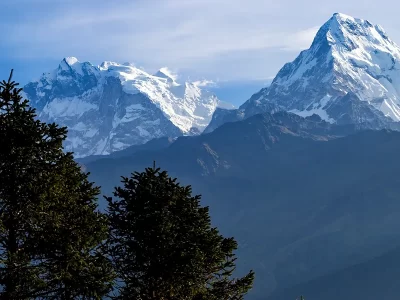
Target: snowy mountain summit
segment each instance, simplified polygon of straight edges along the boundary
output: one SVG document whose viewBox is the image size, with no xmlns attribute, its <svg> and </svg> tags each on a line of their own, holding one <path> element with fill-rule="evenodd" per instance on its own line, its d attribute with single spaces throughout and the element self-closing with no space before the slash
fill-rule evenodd
<svg viewBox="0 0 400 300">
<path fill-rule="evenodd" d="M 177 76 L 166 68 L 162 68 L 156 74 L 151 75 L 129 63 L 121 64 L 110 62 L 104 62 L 99 66 L 95 66 L 88 62 L 81 63 L 74 57 L 63 58 L 57 69 L 49 73 L 43 74 L 39 80 L 27 84 L 24 88 L 27 97 L 38 112 L 40 119 L 48 121 L 54 121 L 59 124 L 68 127 L 69 133 L 65 146 L 66 150 L 75 152 L 75 157 L 106 154 L 123 149 L 136 144 L 142 144 L 154 138 L 165 136 L 175 137 L 184 134 L 203 131 L 208 124 L 216 107 L 221 105 L 225 106 L 213 94 L 205 90 L 201 82 L 191 82 L 179 83 Z"/>
<path fill-rule="evenodd" d="M 209 127 L 206 131 L 211 131 L 227 120 L 241 119 L 263 111 L 283 110 L 292 112 L 302 116 L 309 116 L 316 114 L 330 123 L 347 124 L 358 124 L 363 127 L 372 128 L 397 127 L 400 120 L 400 49 L 388 36 L 380 25 L 373 25 L 369 21 L 355 18 L 336 12 L 319 30 L 314 39 L 310 48 L 301 52 L 297 58 L 292 62 L 285 64 L 275 77 L 271 85 L 254 95 L 236 111 L 217 110 Z"/>
</svg>

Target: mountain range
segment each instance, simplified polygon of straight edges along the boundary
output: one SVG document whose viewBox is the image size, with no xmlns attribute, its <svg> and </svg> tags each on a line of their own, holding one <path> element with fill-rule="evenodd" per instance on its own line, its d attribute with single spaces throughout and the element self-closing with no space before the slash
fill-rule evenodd
<svg viewBox="0 0 400 300">
<path fill-rule="evenodd" d="M 151 75 L 129 63 L 121 64 L 110 62 L 104 62 L 99 66 L 95 66 L 88 62 L 81 63 L 75 57 L 68 57 L 63 59 L 57 68 L 51 72 L 45 73 L 36 81 L 28 83 L 24 88 L 26 96 L 37 110 L 39 118 L 48 121 L 54 121 L 69 128 L 68 138 L 65 144 L 66 150 L 74 152 L 76 157 L 82 157 L 92 155 L 105 155 L 125 148 L 132 145 L 142 144 L 154 138 L 159 138 L 163 136 L 172 136 L 176 137 L 185 134 L 199 134 L 208 124 L 217 106 L 232 108 L 230 104 L 219 101 L 215 95 L 204 89 L 205 81 L 178 83 L 176 75 L 172 74 L 167 68 L 162 68 L 156 74 Z"/>
<path fill-rule="evenodd" d="M 248 299 L 294 299 L 303 293 L 307 299 L 397 299 L 400 292 L 400 279 L 394 269 L 389 268 L 391 261 L 396 267 L 400 258 L 400 179 L 398 175 L 400 143 L 400 49 L 378 25 L 342 14 L 334 14 L 319 30 L 310 48 L 301 52 L 295 60 L 283 66 L 269 86 L 261 89 L 236 110 L 208 92 L 205 82 L 181 82 L 166 68 L 152 75 L 132 65 L 106 62 L 98 66 L 72 58 L 65 58 L 55 70 L 26 85 L 24 91 L 42 119 L 68 126 L 69 132 L 66 149 L 74 152 L 83 169 L 91 172 L 91 179 L 100 185 L 104 194 L 111 195 L 114 186 L 118 185 L 121 177 L 155 164 L 178 178 L 182 184 L 191 184 L 195 193 L 203 194 L 202 203 L 210 206 L 212 221 L 226 235 L 233 235 L 239 242 L 238 274 L 250 268 L 256 270 L 256 283 Z M 369 272 L 375 272 L 377 276 L 368 276 Z M 105 202 L 100 202 L 100 208 L 104 209 Z"/>
<path fill-rule="evenodd" d="M 284 290 L 341 270 L 383 254 L 400 245 L 400 180 L 397 174 L 400 167 L 398 156 L 400 149 L 400 132 L 384 130 L 378 131 L 360 131 L 353 125 L 339 125 L 331 124 L 314 115 L 304 118 L 284 111 L 273 114 L 259 114 L 242 121 L 224 124 L 211 133 L 192 137 L 180 137 L 169 145 L 128 153 L 95 160 L 84 164 L 86 170 L 91 172 L 91 179 L 101 186 L 104 194 L 111 195 L 114 186 L 119 186 L 120 176 L 127 176 L 134 170 L 142 170 L 156 162 L 157 166 L 167 170 L 183 184 L 191 184 L 195 193 L 203 194 L 203 205 L 209 205 L 213 222 L 225 234 L 234 236 L 239 240 L 238 273 L 253 268 L 257 274 L 255 286 L 248 299 L 265 299 L 272 291 Z M 400 278 L 392 278 L 393 283 L 400 283 Z"/>
<path fill-rule="evenodd" d="M 154 138 L 165 136 L 173 137 L 210 132 L 226 122 L 238 121 L 263 112 L 289 111 L 302 116 L 318 115 L 327 122 L 339 124 L 355 124 L 361 129 L 400 129 L 400 49 L 387 35 L 381 26 L 372 24 L 368 21 L 336 13 L 320 28 L 310 48 L 301 52 L 293 62 L 285 64 L 268 87 L 263 88 L 237 109 L 230 105 L 217 99 L 213 93 L 207 91 L 205 81 L 178 83 L 176 77 L 166 67 L 151 75 L 129 63 L 122 64 L 107 62 L 95 67 L 88 62 L 81 63 L 74 57 L 64 58 L 56 70 L 42 75 L 39 80 L 27 84 L 23 89 L 42 119 L 56 122 L 69 128 L 69 136 L 65 146 L 67 150 L 74 151 L 76 157 L 110 154 L 136 144 L 143 144 Z"/>
</svg>

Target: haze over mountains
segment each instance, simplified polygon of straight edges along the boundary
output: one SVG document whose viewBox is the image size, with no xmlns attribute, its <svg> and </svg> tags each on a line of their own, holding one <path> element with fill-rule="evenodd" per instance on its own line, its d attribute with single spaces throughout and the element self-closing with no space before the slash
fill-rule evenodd
<svg viewBox="0 0 400 300">
<path fill-rule="evenodd" d="M 282 68 L 269 86 L 262 89 L 236 110 L 219 100 L 200 82 L 181 83 L 165 68 L 151 75 L 131 65 L 106 62 L 98 67 L 70 58 L 64 59 L 56 70 L 25 86 L 24 91 L 38 111 L 41 118 L 68 126 L 70 131 L 66 149 L 75 151 L 84 168 L 92 173 L 92 178 L 109 196 L 121 176 L 151 165 L 154 161 L 184 183 L 193 185 L 195 192 L 203 194 L 204 204 L 210 205 L 213 221 L 224 233 L 235 236 L 239 241 L 239 271 L 254 268 L 257 276 L 254 290 L 248 299 L 284 299 L 307 292 L 320 299 L 334 299 L 331 292 L 345 274 L 357 273 L 357 285 L 344 287 L 341 299 L 364 299 L 366 294 L 361 291 L 363 284 L 370 283 L 368 273 L 358 271 L 365 266 L 377 270 L 376 264 L 384 265 L 392 254 L 396 257 L 400 243 L 400 180 L 399 176 L 400 124 L 400 48 L 391 40 L 380 26 L 342 14 L 335 14 L 319 30 L 310 48 Z M 400 289 L 400 277 L 389 276 L 375 277 L 376 295 L 386 295 L 381 299 L 396 299 Z"/>
</svg>

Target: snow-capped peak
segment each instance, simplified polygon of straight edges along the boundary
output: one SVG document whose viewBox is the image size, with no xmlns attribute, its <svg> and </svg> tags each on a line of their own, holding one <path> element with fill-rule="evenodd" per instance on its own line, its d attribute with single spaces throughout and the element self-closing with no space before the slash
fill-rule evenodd
<svg viewBox="0 0 400 300">
<path fill-rule="evenodd" d="M 144 143 L 151 139 L 167 135 L 174 136 L 194 132 L 203 131 L 210 121 L 213 113 L 218 106 L 225 105 L 219 101 L 215 95 L 196 82 L 177 82 L 178 76 L 166 68 L 162 68 L 157 74 L 152 75 L 130 63 L 122 64 L 105 60 L 100 66 L 95 66 L 88 62 L 80 62 L 77 58 L 67 57 L 62 60 L 57 69 L 49 73 L 45 73 L 39 80 L 28 84 L 24 88 L 26 94 L 42 119 L 56 122 L 69 128 L 69 138 L 66 149 L 76 152 L 76 156 L 84 156 L 94 154 L 104 154 L 125 148 L 134 144 Z"/>
<path fill-rule="evenodd" d="M 345 20 L 347 19 L 354 20 L 356 19 L 354 18 L 353 17 L 343 13 L 337 12 L 333 14 L 332 18 L 340 19 Z"/>
<path fill-rule="evenodd" d="M 400 49 L 387 35 L 381 26 L 372 24 L 368 21 L 336 12 L 318 31 L 309 49 L 302 51 L 294 61 L 284 65 L 273 80 L 270 86 L 256 93 L 235 112 L 217 111 L 207 131 L 212 130 L 226 121 L 242 119 L 261 112 L 283 110 L 292 112 L 305 117 L 316 114 L 326 121 L 333 123 L 348 124 L 368 124 L 369 128 L 400 128 L 400 124 L 394 123 L 400 121 Z"/>
<path fill-rule="evenodd" d="M 67 64 L 71 66 L 77 63 L 79 63 L 79 60 L 75 57 L 67 57 L 65 58 L 64 59 L 64 60 Z"/>
<path fill-rule="evenodd" d="M 58 68 L 58 72 L 64 73 L 63 72 L 70 73 L 74 73 L 69 75 L 73 75 L 72 76 L 77 74 L 80 76 L 84 76 L 88 74 L 84 70 L 88 71 L 88 69 L 92 69 L 93 66 L 88 62 L 82 63 L 75 57 L 65 57 L 60 63 Z M 54 73 L 50 76 L 56 76 L 58 75 L 53 72 Z M 59 74 L 59 76 L 65 76 L 65 73 L 63 74 Z M 90 72 L 91 74 L 93 70 L 91 70 Z"/>
<path fill-rule="evenodd" d="M 117 66 L 115 67 L 124 66 L 134 68 L 134 64 L 127 63 L 123 64 L 116 63 L 116 62 L 109 61 L 105 61 L 100 64 L 99 68 L 101 71 L 105 71 L 111 69 L 113 68 L 111 67 Z"/>
<path fill-rule="evenodd" d="M 329 21 L 320 29 L 315 40 L 318 44 L 321 35 L 325 37 L 331 46 L 338 45 L 343 46 L 349 50 L 353 50 L 366 44 L 372 43 L 377 46 L 383 49 L 390 50 L 397 47 L 388 37 L 383 28 L 379 25 L 373 25 L 367 20 L 356 18 L 340 13 L 335 13 Z"/>
<path fill-rule="evenodd" d="M 310 48 L 300 53 L 296 60 L 285 65 L 277 75 L 263 97 L 264 101 L 275 103 L 300 114 L 317 113 L 327 120 L 335 119 L 325 112 L 338 96 L 343 96 L 349 92 L 354 94 L 362 101 L 366 101 L 385 115 L 396 121 L 400 121 L 400 49 L 387 35 L 381 26 L 373 24 L 366 20 L 355 18 L 336 12 L 319 30 Z"/>
<path fill-rule="evenodd" d="M 148 73 L 131 65 L 124 64 L 124 65 L 112 62 L 103 62 L 99 68 L 104 74 L 104 76 L 111 76 L 119 78 L 123 88 L 126 93 L 134 94 L 139 93 L 145 94 L 158 107 L 159 107 L 168 118 L 174 124 L 184 132 L 189 132 L 193 126 L 201 131 L 208 125 L 213 113 L 219 102 L 215 95 L 203 89 L 194 82 L 187 82 L 183 84 L 177 82 L 178 76 L 167 68 L 161 68 L 154 76 Z"/>
</svg>

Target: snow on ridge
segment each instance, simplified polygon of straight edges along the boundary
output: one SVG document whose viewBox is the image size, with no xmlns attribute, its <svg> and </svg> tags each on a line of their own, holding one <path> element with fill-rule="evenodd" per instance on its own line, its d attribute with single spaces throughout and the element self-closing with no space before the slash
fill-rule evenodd
<svg viewBox="0 0 400 300">
<path fill-rule="evenodd" d="M 178 76 L 174 74 L 167 68 L 161 68 L 154 76 L 131 65 L 121 64 L 110 62 L 105 62 L 98 68 L 108 76 L 118 77 L 121 81 L 123 88 L 126 93 L 134 94 L 141 93 L 146 95 L 172 122 L 184 132 L 189 132 L 192 127 L 197 127 L 200 131 L 204 130 L 210 121 L 213 113 L 219 102 L 216 96 L 200 89 L 202 86 L 197 84 L 197 82 L 187 82 L 183 85 L 176 82 Z"/>
<path fill-rule="evenodd" d="M 354 21 L 357 19 L 351 16 L 340 12 L 337 12 L 333 14 L 333 18 L 334 17 L 338 19 L 342 19 Z"/>
<path fill-rule="evenodd" d="M 85 113 L 93 109 L 98 109 L 98 106 L 96 105 L 82 100 L 77 97 L 71 98 L 62 98 L 64 99 L 56 98 L 51 102 L 47 103 L 41 113 L 46 115 L 51 118 L 68 117 L 81 117 Z"/>
<path fill-rule="evenodd" d="M 76 57 L 66 57 L 65 60 L 71 67 L 73 65 L 80 62 L 79 61 Z"/>
<path fill-rule="evenodd" d="M 350 91 L 358 95 L 360 100 L 369 101 L 379 98 L 385 99 L 379 109 L 395 121 L 400 121 L 400 116 L 394 112 L 399 111 L 400 99 L 400 50 L 398 46 L 385 35 L 384 31 L 380 26 L 374 25 L 367 21 L 362 19 L 350 19 L 351 23 L 342 24 L 338 24 L 345 42 L 339 41 L 332 45 L 334 62 L 336 65 L 340 65 L 342 71 L 346 76 L 350 76 L 358 85 L 349 85 Z M 349 47 L 344 49 L 342 44 Z M 341 38 L 336 35 L 336 40 Z"/>
<path fill-rule="evenodd" d="M 236 114 L 228 115 L 227 120 L 240 120 L 258 113 L 282 110 L 291 112 L 306 117 L 316 114 L 329 123 L 356 124 L 371 125 L 377 129 L 397 127 L 392 121 L 400 121 L 400 48 L 387 35 L 381 25 L 374 25 L 366 20 L 356 18 L 340 13 L 335 13 L 318 31 L 309 49 L 304 50 L 291 62 L 285 64 L 279 71 L 269 86 L 256 93 L 252 97 L 239 107 Z M 207 130 L 208 133 L 225 122 L 224 118 L 216 115 Z"/>
<path fill-rule="evenodd" d="M 166 67 L 163 67 L 159 69 L 159 70 L 155 75 L 155 76 L 163 78 L 168 78 L 175 82 L 177 81 L 178 77 L 178 75 Z"/>
<path fill-rule="evenodd" d="M 151 139 L 166 136 L 176 137 L 180 135 L 193 132 L 193 128 L 202 131 L 208 125 L 217 106 L 223 105 L 215 95 L 205 89 L 206 85 L 198 82 L 185 82 L 181 84 L 176 81 L 178 77 L 164 67 L 160 70 L 164 73 L 152 75 L 130 63 L 122 64 L 105 60 L 100 66 L 95 66 L 88 62 L 81 62 L 73 57 L 65 57 L 55 70 L 44 74 L 36 81 L 27 84 L 24 88 L 27 97 L 36 108 L 39 116 L 44 120 L 58 123 L 63 126 L 67 126 L 70 131 L 65 146 L 66 150 L 75 152 L 75 157 L 82 157 L 95 154 L 106 154 L 123 149 L 131 145 L 144 143 Z"/>
<path fill-rule="evenodd" d="M 294 61 L 285 65 L 278 73 L 266 94 L 261 96 L 260 102 L 272 102 L 301 115 L 308 115 L 311 111 L 318 114 L 324 119 L 329 121 L 333 120 L 322 107 L 311 107 L 315 103 L 319 103 L 328 93 L 333 96 L 328 102 L 334 101 L 337 97 L 350 93 L 355 94 L 360 100 L 365 101 L 379 110 L 385 115 L 395 121 L 400 121 L 400 49 L 386 34 L 381 26 L 375 25 L 364 19 L 356 18 L 340 13 L 335 13 L 319 30 L 309 49 L 302 51 Z"/>
<path fill-rule="evenodd" d="M 189 132 L 192 127 L 196 127 L 201 131 L 207 126 L 211 119 L 213 112 L 219 104 L 219 100 L 211 93 L 203 89 L 212 81 L 202 81 L 188 82 L 181 84 L 177 82 L 178 76 L 166 67 L 161 68 L 156 74 L 152 75 L 130 63 L 121 64 L 116 62 L 109 61 L 105 61 L 98 66 L 94 66 L 88 62 L 81 62 L 75 57 L 65 57 L 60 64 L 60 68 L 68 74 L 71 69 L 81 76 L 85 74 L 82 68 L 86 65 L 85 69 L 92 68 L 94 73 L 99 74 L 99 85 L 106 77 L 115 77 L 120 80 L 123 90 L 129 94 L 136 94 L 141 93 L 147 96 L 164 114 L 169 119 L 184 132 Z M 48 81 L 50 86 L 52 81 L 61 81 L 66 80 L 64 73 L 52 72 L 42 76 L 41 80 L 38 80 L 39 86 Z M 73 74 L 68 80 L 76 80 Z M 39 98 L 42 92 L 37 91 Z"/>
<path fill-rule="evenodd" d="M 311 116 L 315 114 L 321 117 L 321 119 L 328 122 L 332 124 L 336 122 L 334 119 L 330 118 L 325 109 L 325 106 L 328 104 L 332 97 L 329 95 L 325 95 L 320 101 L 316 102 L 311 105 L 306 109 L 301 111 L 297 109 L 293 109 L 288 111 L 303 117 L 307 117 Z"/>
<path fill-rule="evenodd" d="M 61 70 L 68 72 L 70 68 L 71 69 L 81 76 L 84 76 L 84 73 L 82 68 L 83 64 L 79 62 L 79 60 L 75 57 L 65 57 L 59 66 Z"/>
</svg>

